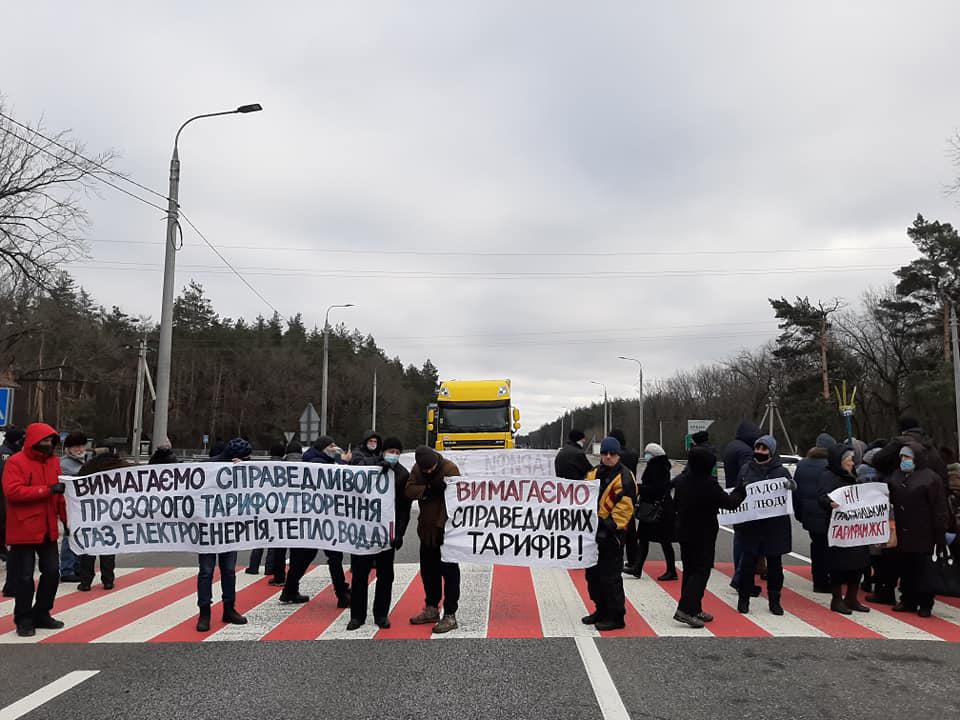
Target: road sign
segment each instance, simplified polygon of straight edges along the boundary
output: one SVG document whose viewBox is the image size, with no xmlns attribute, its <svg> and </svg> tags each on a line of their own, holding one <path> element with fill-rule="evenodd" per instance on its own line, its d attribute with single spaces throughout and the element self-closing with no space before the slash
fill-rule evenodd
<svg viewBox="0 0 960 720">
<path fill-rule="evenodd" d="M 687 420 L 687 433 L 690 435 L 701 431 L 705 431 L 713 424 L 714 420 L 704 419 L 697 420 Z"/>
<path fill-rule="evenodd" d="M 12 417 L 13 401 L 13 388 L 7 387 L 0 387 L 0 427 L 7 427 L 10 423 Z"/>
<path fill-rule="evenodd" d="M 319 432 L 320 420 L 319 415 L 313 405 L 309 403 L 304 410 L 299 419 L 300 428 L 299 429 L 301 442 L 309 443 L 315 441 L 319 436 Z"/>
<path fill-rule="evenodd" d="M 285 439 L 288 444 L 292 441 L 295 435 L 295 432 L 291 431 L 285 431 L 284 434 Z"/>
</svg>

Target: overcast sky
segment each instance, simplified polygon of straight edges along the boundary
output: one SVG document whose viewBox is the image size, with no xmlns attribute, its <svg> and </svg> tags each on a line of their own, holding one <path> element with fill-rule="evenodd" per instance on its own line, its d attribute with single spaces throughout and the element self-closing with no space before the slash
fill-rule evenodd
<svg viewBox="0 0 960 720">
<path fill-rule="evenodd" d="M 606 382 L 612 395 L 631 395 L 636 370 L 617 355 L 642 358 L 647 382 L 759 345 L 776 333 L 768 296 L 856 297 L 890 281 L 892 270 L 915 256 L 904 232 L 918 211 L 930 218 L 957 222 L 958 206 L 942 192 L 952 173 L 945 140 L 960 126 L 956 73 L 960 6 L 955 2 L 640 2 L 194 3 L 69 3 L 36 0 L 5 6 L 0 89 L 16 118 L 72 131 L 94 151 L 112 148 L 122 153 L 117 168 L 165 193 L 173 134 L 190 115 L 260 101 L 265 112 L 198 121 L 181 136 L 181 206 L 198 227 L 285 317 L 301 311 L 307 325 L 321 324 L 327 304 L 353 302 L 357 307 L 331 316 L 374 335 L 389 354 L 418 365 L 430 357 L 444 378 L 511 377 L 527 431 L 601 394 L 591 380 Z M 90 261 L 71 270 L 100 303 L 160 319 L 163 214 L 107 188 L 91 200 Z M 204 284 L 221 315 L 249 318 L 273 312 L 230 272 L 188 227 L 178 262 L 178 288 L 195 278 Z"/>
</svg>

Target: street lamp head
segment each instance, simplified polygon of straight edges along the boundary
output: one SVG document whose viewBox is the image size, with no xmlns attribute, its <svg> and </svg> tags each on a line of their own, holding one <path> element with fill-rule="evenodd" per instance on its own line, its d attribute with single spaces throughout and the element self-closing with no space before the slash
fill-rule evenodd
<svg viewBox="0 0 960 720">
<path fill-rule="evenodd" d="M 252 104 L 242 105 L 237 108 L 235 112 L 244 114 L 247 113 L 260 111 L 264 108 L 258 103 L 254 103 Z"/>
</svg>

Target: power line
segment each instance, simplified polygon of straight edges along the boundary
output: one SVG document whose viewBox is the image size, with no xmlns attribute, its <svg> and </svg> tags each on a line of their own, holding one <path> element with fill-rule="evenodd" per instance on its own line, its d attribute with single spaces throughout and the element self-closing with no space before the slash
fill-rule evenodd
<svg viewBox="0 0 960 720">
<path fill-rule="evenodd" d="M 636 251 L 630 250 L 593 252 L 555 251 L 548 248 L 535 252 L 531 252 L 400 250 L 320 248 L 309 248 L 294 246 L 271 246 L 221 245 L 225 249 L 265 252 L 303 252 L 319 254 L 396 255 L 438 257 L 446 256 L 467 257 L 582 257 L 586 258 L 632 256 L 630 257 L 664 256 L 716 255 L 789 254 L 831 252 L 858 252 L 892 250 L 899 250 L 914 247 L 908 243 L 891 245 L 830 247 L 810 248 L 700 250 L 674 251 Z M 163 241 L 126 240 L 116 239 L 96 239 L 91 242 L 117 244 L 162 245 Z"/>
<path fill-rule="evenodd" d="M 241 270 L 250 275 L 273 277 L 308 277 L 334 279 L 370 279 L 385 278 L 418 279 L 493 280 L 519 280 L 530 279 L 547 280 L 608 279 L 648 279 L 690 277 L 720 277 L 770 275 L 805 273 L 840 273 L 890 270 L 886 265 L 868 266 L 857 265 L 847 266 L 835 266 L 745 269 L 628 271 L 546 272 L 443 272 L 339 269 L 322 272 L 277 268 L 234 268 L 230 266 L 232 272 L 237 273 Z M 90 269 L 121 269 L 153 271 L 162 267 L 158 264 L 144 264 L 139 261 L 97 261 Z M 186 269 L 201 274 L 222 274 L 222 272 L 203 265 L 181 265 L 179 269 Z"/>
<path fill-rule="evenodd" d="M 128 190 L 117 185 L 94 173 L 88 171 L 65 158 L 42 146 L 37 144 L 5 127 L 0 127 L 0 130 L 41 152 L 45 153 L 86 175 L 131 197 L 166 214 L 168 210 Z M 86 158 L 78 153 L 74 154 L 99 167 L 103 167 L 93 161 Z M 35 133 L 47 140 L 51 140 L 45 136 Z M 4 117 L 8 116 L 0 114 Z"/>
<path fill-rule="evenodd" d="M 223 255 L 206 237 L 181 209 L 179 214 L 195 232 L 233 273 L 260 299 L 278 315 L 280 311 L 262 295 Z"/>
<path fill-rule="evenodd" d="M 55 139 L 45 135 L 38 130 L 18 121 L 12 117 L 0 111 L 0 116 L 21 128 L 44 139 L 52 144 L 65 150 L 89 163 L 104 172 L 114 176 L 139 188 L 155 195 L 169 202 L 168 196 L 162 193 L 142 184 L 83 155 L 74 149 L 60 143 Z"/>
</svg>

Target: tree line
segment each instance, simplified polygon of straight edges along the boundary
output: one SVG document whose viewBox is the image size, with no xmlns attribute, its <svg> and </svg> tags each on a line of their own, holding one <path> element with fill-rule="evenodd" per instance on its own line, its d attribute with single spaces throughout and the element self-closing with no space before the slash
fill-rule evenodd
<svg viewBox="0 0 960 720">
<path fill-rule="evenodd" d="M 644 389 L 644 441 L 658 441 L 662 423 L 664 446 L 673 455 L 682 452 L 687 419 L 714 419 L 710 439 L 719 446 L 731 439 L 741 419 L 760 420 L 773 398 L 790 440 L 801 454 L 812 446 L 818 433 L 826 431 L 839 438 L 846 436 L 845 421 L 838 409 L 837 389 L 846 381 L 849 395 L 856 385 L 856 408 L 852 420 L 854 436 L 868 441 L 893 435 L 899 416 L 916 417 L 940 444 L 957 448 L 950 321 L 951 306 L 960 304 L 960 235 L 951 224 L 927 220 L 919 214 L 906 232 L 920 256 L 894 271 L 890 285 L 866 292 L 859 298 L 769 298 L 770 310 L 779 322 L 780 335 L 759 348 L 741 351 L 724 360 L 677 373 Z M 640 410 L 636 399 L 611 400 L 612 424 L 623 429 L 629 441 L 639 438 Z M 563 426 L 569 431 L 572 421 L 589 436 L 600 437 L 603 427 L 603 406 L 595 403 L 563 418 Z M 561 417 L 522 438 L 529 447 L 555 447 L 560 441 Z M 784 453 L 789 445 L 778 420 L 773 428 Z"/>
</svg>

